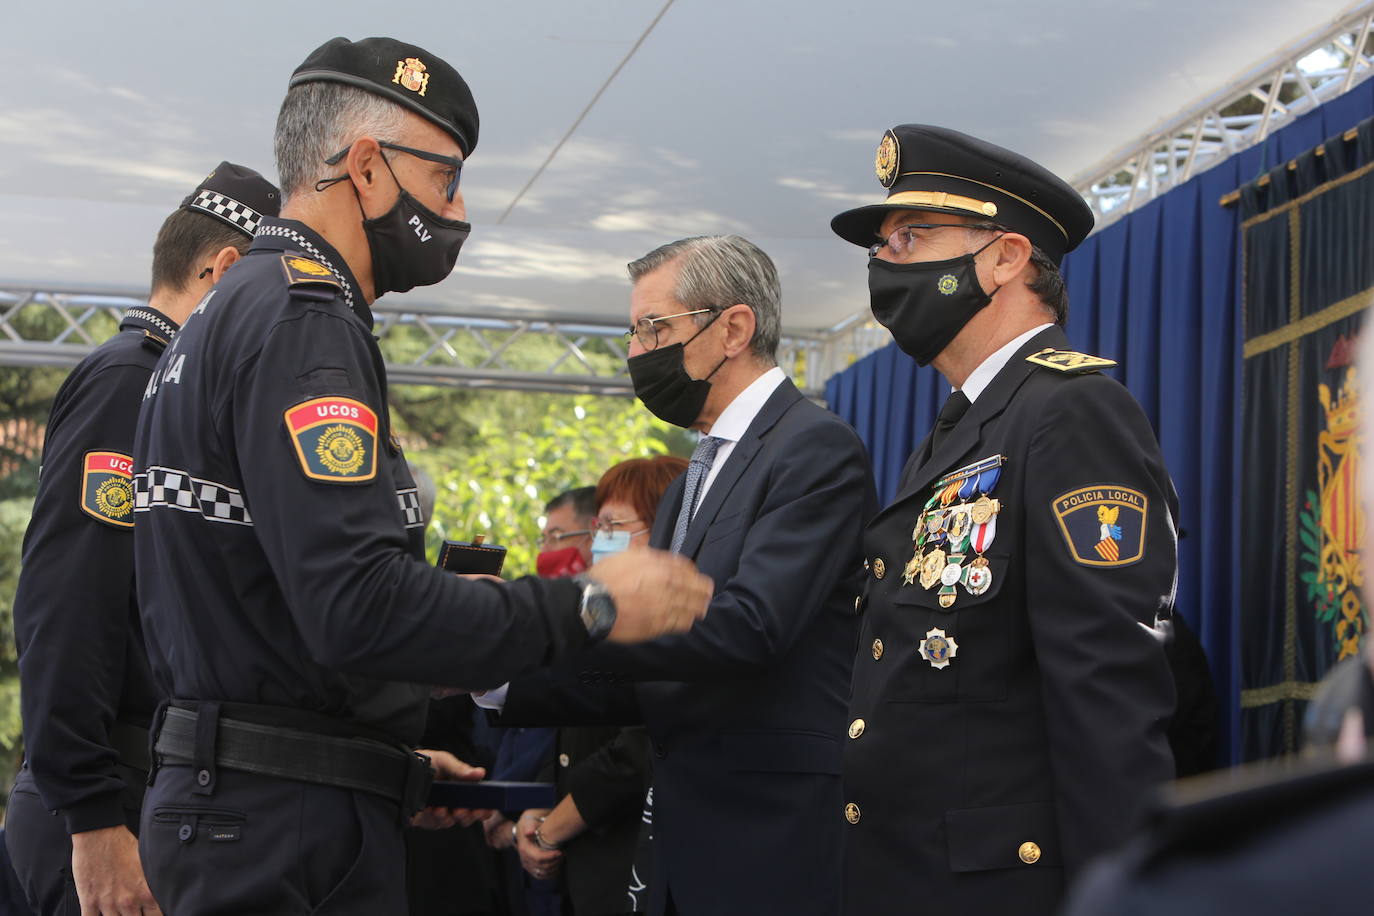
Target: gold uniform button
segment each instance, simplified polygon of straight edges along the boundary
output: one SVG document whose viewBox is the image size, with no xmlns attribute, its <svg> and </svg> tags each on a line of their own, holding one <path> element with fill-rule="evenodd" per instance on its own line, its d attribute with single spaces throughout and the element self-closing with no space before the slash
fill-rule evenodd
<svg viewBox="0 0 1374 916">
<path fill-rule="evenodd" d="M 884 646 L 882 640 L 875 638 L 872 645 L 872 655 L 875 661 L 881 659 L 884 651 Z"/>
<path fill-rule="evenodd" d="M 860 810 L 857 804 L 850 802 L 845 807 L 845 814 L 846 818 L 851 825 L 855 825 L 859 823 L 861 815 Z"/>
<path fill-rule="evenodd" d="M 560 754 L 558 759 L 560 766 L 565 767 L 569 766 L 570 762 L 570 758 L 567 753 Z"/>
<path fill-rule="evenodd" d="M 874 577 L 880 580 L 884 578 L 886 569 L 884 560 L 880 557 L 874 559 L 872 566 Z"/>
<path fill-rule="evenodd" d="M 1035 864 L 1041 857 L 1041 848 L 1034 842 L 1024 842 L 1019 848 L 1018 854 L 1021 861 L 1026 864 Z"/>
<path fill-rule="evenodd" d="M 851 739 L 857 739 L 864 733 L 865 727 L 865 721 L 861 718 L 856 718 L 850 725 L 848 733 Z"/>
</svg>

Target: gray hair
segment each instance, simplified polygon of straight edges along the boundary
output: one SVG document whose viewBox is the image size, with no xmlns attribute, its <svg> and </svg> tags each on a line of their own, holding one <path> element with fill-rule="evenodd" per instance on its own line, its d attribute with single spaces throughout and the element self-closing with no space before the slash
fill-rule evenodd
<svg viewBox="0 0 1374 916">
<path fill-rule="evenodd" d="M 312 188 L 318 180 L 332 176 L 340 167 L 326 165 L 324 161 L 363 136 L 394 142 L 399 141 L 405 113 L 399 105 L 379 95 L 348 85 L 334 82 L 312 81 L 290 88 L 283 102 L 277 120 L 274 145 L 280 186 L 285 200 L 298 192 Z"/>
<path fill-rule="evenodd" d="M 751 353 L 760 361 L 775 366 L 780 334 L 780 285 L 775 266 L 769 256 L 748 240 L 736 235 L 688 237 L 663 245 L 627 265 L 630 278 L 634 283 L 645 275 L 672 262 L 680 262 L 680 267 L 673 296 L 687 310 L 707 308 L 718 309 L 741 303 L 748 305 L 755 315 L 756 329 L 750 344 Z M 714 315 L 693 316 L 699 325 L 706 324 Z"/>
<path fill-rule="evenodd" d="M 1035 268 L 1036 276 L 1027 282 L 1027 288 L 1037 296 L 1055 323 L 1062 327 L 1066 325 L 1069 306 L 1069 299 L 1066 284 L 1059 267 L 1051 257 L 1040 248 L 1032 243 L 1029 263 Z M 996 236 L 994 230 L 971 228 L 968 234 L 975 245 Z"/>
</svg>

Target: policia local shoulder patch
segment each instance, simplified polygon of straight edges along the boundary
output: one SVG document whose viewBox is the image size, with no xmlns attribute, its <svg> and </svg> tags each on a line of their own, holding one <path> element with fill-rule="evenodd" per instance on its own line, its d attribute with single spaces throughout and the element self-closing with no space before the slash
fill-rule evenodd
<svg viewBox="0 0 1374 916">
<path fill-rule="evenodd" d="M 134 495 L 132 485 L 132 460 L 130 456 L 112 451 L 90 451 L 85 454 L 83 462 L 81 509 L 98 520 L 118 527 L 133 528 Z"/>
<path fill-rule="evenodd" d="M 337 483 L 365 482 L 374 479 L 376 471 L 377 416 L 368 406 L 352 398 L 329 396 L 312 399 L 289 409 L 284 414 L 286 426 L 304 473 L 311 479 Z"/>
<path fill-rule="evenodd" d="M 1052 508 L 1073 559 L 1084 566 L 1115 567 L 1130 565 L 1143 559 L 1148 505 L 1148 498 L 1136 490 L 1116 485 L 1100 484 L 1067 492 L 1054 500 Z"/>
</svg>

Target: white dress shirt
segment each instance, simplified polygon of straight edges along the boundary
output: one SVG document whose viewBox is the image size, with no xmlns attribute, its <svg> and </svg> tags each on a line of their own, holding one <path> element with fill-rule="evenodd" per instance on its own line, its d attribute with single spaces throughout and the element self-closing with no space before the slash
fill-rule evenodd
<svg viewBox="0 0 1374 916">
<path fill-rule="evenodd" d="M 1006 344 L 988 357 L 968 376 L 961 390 L 972 404 L 980 394 L 1023 345 L 1033 337 L 1048 328 L 1052 327 L 1053 323 L 1045 323 L 1029 330 Z"/>
</svg>

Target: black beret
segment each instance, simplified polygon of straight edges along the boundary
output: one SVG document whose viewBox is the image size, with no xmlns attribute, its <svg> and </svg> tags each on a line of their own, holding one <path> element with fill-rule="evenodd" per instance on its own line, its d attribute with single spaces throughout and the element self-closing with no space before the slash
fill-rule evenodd
<svg viewBox="0 0 1374 916">
<path fill-rule="evenodd" d="M 831 229 L 843 239 L 867 248 L 873 244 L 886 214 L 897 208 L 973 215 L 1026 236 L 1057 263 L 1086 237 L 1094 225 L 1094 215 L 1080 194 L 1067 183 L 1038 164 L 1014 152 L 951 129 L 928 125 L 906 124 L 887 130 L 878 148 L 875 167 L 880 183 L 890 191 L 885 202 L 843 212 L 831 219 Z"/>
<path fill-rule="evenodd" d="M 279 215 L 280 193 L 276 187 L 252 169 L 225 161 L 220 163 L 182 202 L 180 209 L 207 213 L 253 236 L 262 217 Z"/>
<path fill-rule="evenodd" d="M 292 74 L 289 85 L 294 86 L 313 81 L 331 81 L 345 83 L 385 97 L 433 122 L 456 140 L 466 159 L 477 146 L 479 122 L 477 107 L 467 83 L 451 65 L 418 47 L 385 37 L 373 37 L 354 42 L 338 36 L 317 48 Z"/>
</svg>

